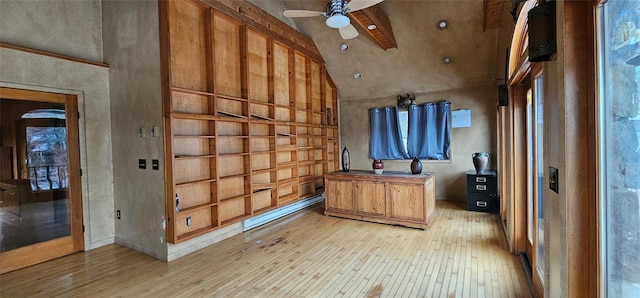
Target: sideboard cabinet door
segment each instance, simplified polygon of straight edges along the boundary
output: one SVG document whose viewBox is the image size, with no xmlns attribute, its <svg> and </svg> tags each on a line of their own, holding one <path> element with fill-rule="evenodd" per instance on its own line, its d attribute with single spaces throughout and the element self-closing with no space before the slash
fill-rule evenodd
<svg viewBox="0 0 640 298">
<path fill-rule="evenodd" d="M 384 216 L 386 215 L 385 207 L 386 195 L 385 182 L 360 181 L 356 181 L 356 190 L 355 192 L 357 213 L 363 213 Z"/>
<path fill-rule="evenodd" d="M 355 210 L 354 201 L 353 188 L 351 180 L 346 180 L 332 179 L 327 181 L 326 190 L 326 198 L 325 202 L 327 210 L 337 210 L 351 213 Z"/>
<path fill-rule="evenodd" d="M 390 189 L 391 213 L 390 217 L 423 221 L 425 220 L 425 208 L 424 185 L 408 184 L 403 184 L 398 183 L 390 185 Z"/>
</svg>

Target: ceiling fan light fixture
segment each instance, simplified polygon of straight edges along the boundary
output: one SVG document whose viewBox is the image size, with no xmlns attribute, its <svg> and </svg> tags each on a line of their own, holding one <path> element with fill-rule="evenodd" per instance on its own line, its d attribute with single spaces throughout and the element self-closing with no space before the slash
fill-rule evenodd
<svg viewBox="0 0 640 298">
<path fill-rule="evenodd" d="M 341 14 L 336 14 L 327 18 L 326 23 L 326 25 L 332 28 L 336 28 L 336 29 L 344 27 L 350 24 L 350 21 L 348 17 Z"/>
</svg>

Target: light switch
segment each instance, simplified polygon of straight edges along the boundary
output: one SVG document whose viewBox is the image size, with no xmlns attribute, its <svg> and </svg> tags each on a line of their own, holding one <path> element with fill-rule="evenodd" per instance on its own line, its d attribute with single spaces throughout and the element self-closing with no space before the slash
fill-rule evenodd
<svg viewBox="0 0 640 298">
<path fill-rule="evenodd" d="M 138 164 L 139 169 L 146 169 L 146 159 L 139 159 Z"/>
<path fill-rule="evenodd" d="M 558 173 L 558 169 L 553 167 L 549 167 L 549 188 L 553 191 L 557 193 L 559 193 L 559 183 L 558 178 L 559 180 Z"/>
</svg>

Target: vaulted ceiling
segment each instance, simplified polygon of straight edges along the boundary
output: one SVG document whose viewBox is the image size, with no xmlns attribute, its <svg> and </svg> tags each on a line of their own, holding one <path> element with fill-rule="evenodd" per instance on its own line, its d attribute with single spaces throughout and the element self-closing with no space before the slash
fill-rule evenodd
<svg viewBox="0 0 640 298">
<path fill-rule="evenodd" d="M 292 18 L 293 22 L 300 31 L 312 39 L 325 60 L 326 66 L 337 86 L 341 100 L 355 100 L 411 92 L 415 93 L 459 88 L 495 82 L 496 74 L 501 73 L 497 53 L 505 52 L 500 46 L 499 26 L 514 26 L 508 11 L 511 7 L 509 0 L 386 0 L 380 4 L 349 16 L 361 35 L 354 39 L 343 40 L 337 30 L 326 26 L 324 17 Z M 282 0 L 285 9 L 299 9 L 323 11 L 329 0 Z M 444 31 L 435 25 L 441 20 L 446 20 L 449 25 Z M 382 30 L 367 30 L 365 26 L 372 23 Z M 346 43 L 349 47 L 346 51 L 339 50 L 342 43 Z M 443 63 L 444 57 L 450 57 L 451 63 Z M 362 73 L 361 79 L 355 78 L 353 73 Z M 384 33 L 387 27 L 391 32 Z"/>
</svg>

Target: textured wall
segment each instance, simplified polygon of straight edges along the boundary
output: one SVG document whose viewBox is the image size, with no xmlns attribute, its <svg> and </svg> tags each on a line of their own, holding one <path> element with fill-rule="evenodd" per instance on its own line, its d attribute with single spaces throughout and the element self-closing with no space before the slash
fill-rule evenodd
<svg viewBox="0 0 640 298">
<path fill-rule="evenodd" d="M 85 228 L 85 248 L 90 249 L 114 242 L 113 203 L 113 176 L 111 160 L 111 134 L 108 79 L 109 70 L 107 68 L 23 52 L 4 48 L 0 48 L 0 85 L 10 87 L 59 93 L 74 94 L 78 96 L 79 111 L 81 115 L 79 121 L 82 176 L 83 216 Z"/>
<path fill-rule="evenodd" d="M 161 96 L 158 6 L 157 1 L 103 1 L 104 51 L 105 61 L 111 65 L 110 78 L 111 99 L 115 210 L 121 210 L 121 220 L 115 219 L 116 235 L 116 242 L 159 258 L 165 258 L 167 250 L 162 225 L 165 213 L 164 164 L 164 151 L 163 134 L 159 133 L 157 137 L 151 137 L 151 129 L 156 126 L 162 132 L 162 100 Z M 160 170 L 151 170 L 151 159 L 160 159 Z M 147 170 L 138 169 L 138 159 L 147 159 Z M 146 131 L 146 137 L 139 137 L 139 129 L 143 127 Z"/>
<path fill-rule="evenodd" d="M 0 41 L 29 48 L 47 51 L 74 57 L 97 61 L 102 61 L 102 30 L 101 1 L 95 1 L 60 0 L 54 1 L 25 1 L 1 0 L 0 8 Z"/>
<path fill-rule="evenodd" d="M 472 126 L 468 128 L 451 128 L 451 161 L 429 161 L 423 160 L 423 171 L 436 172 L 436 199 L 442 199 L 466 201 L 466 171 L 473 168 L 471 155 L 478 151 L 485 151 L 494 156 L 497 150 L 494 130 L 495 126 L 495 121 L 497 89 L 492 84 L 484 86 L 479 86 L 440 91 L 417 93 L 416 98 L 417 103 L 434 102 L 445 100 L 452 102 L 451 109 L 470 109 L 472 114 Z M 341 144 L 349 149 L 351 158 L 351 169 L 359 169 L 370 170 L 372 161 L 369 157 L 369 126 L 368 109 L 374 107 L 394 106 L 396 102 L 396 97 L 384 97 L 359 100 L 340 101 L 340 132 Z M 385 170 L 410 171 L 411 160 L 401 161 L 385 161 Z M 495 169 L 495 159 L 491 158 L 489 167 Z"/>
</svg>

